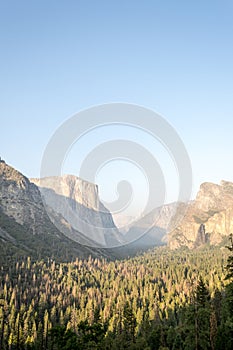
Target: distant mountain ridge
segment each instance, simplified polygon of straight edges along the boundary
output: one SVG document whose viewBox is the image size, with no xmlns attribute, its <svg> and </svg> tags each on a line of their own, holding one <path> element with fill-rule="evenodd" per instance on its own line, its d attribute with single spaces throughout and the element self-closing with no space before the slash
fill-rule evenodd
<svg viewBox="0 0 233 350">
<path fill-rule="evenodd" d="M 155 209 L 144 217 L 131 224 L 128 230 L 123 236 L 115 225 L 110 212 L 102 204 L 99 199 L 97 186 L 72 175 L 65 175 L 61 177 L 53 177 L 41 180 L 33 179 L 32 181 L 0 159 L 0 247 L 2 254 L 1 258 L 17 255 L 29 255 L 58 258 L 69 260 L 76 257 L 99 256 L 114 257 L 116 252 L 117 257 L 133 254 L 142 249 L 149 248 L 156 245 L 168 245 L 170 249 L 185 247 L 192 249 L 208 244 L 213 245 L 222 244 L 233 230 L 233 183 L 228 181 L 222 181 L 219 185 L 211 183 L 202 184 L 195 200 L 188 203 L 171 203 Z M 84 224 L 93 225 L 95 236 L 87 235 L 85 231 L 80 231 L 76 225 L 69 208 L 78 213 Z M 102 249 L 104 244 L 117 247 L 116 251 Z M 99 238 L 103 229 L 104 235 L 104 242 L 95 238 Z M 42 196 L 47 197 L 47 203 L 46 208 Z M 124 242 L 131 242 L 126 246 Z"/>
<path fill-rule="evenodd" d="M 180 202 L 167 204 L 159 208 L 156 208 L 145 216 L 134 222 L 130 225 L 126 235 L 126 240 L 132 240 L 136 237 L 137 239 L 131 244 L 135 247 L 148 247 L 167 244 L 169 248 L 173 250 L 183 247 L 191 249 L 199 248 L 204 245 L 219 245 L 224 244 L 228 237 L 233 231 L 233 183 L 228 181 L 221 181 L 220 185 L 206 182 L 202 184 L 195 200 L 185 203 Z"/>
<path fill-rule="evenodd" d="M 134 245 L 144 246 L 148 247 L 158 245 L 165 245 L 167 241 L 167 233 L 173 217 L 176 213 L 177 203 L 169 203 L 171 204 L 166 204 L 161 207 L 155 209 L 146 215 L 131 223 L 126 234 L 126 239 L 132 242 L 136 236 L 137 239 Z"/>
</svg>

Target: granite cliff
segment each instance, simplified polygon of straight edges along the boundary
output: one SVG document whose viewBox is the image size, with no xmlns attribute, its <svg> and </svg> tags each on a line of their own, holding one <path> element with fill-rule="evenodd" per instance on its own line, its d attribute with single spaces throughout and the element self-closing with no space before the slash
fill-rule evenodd
<svg viewBox="0 0 233 350">
<path fill-rule="evenodd" d="M 168 234 L 168 244 L 171 249 L 175 249 L 184 246 L 192 249 L 207 243 L 211 245 L 217 245 L 222 243 L 229 235 L 233 230 L 233 183 L 222 180 L 220 184 L 206 183 L 202 184 L 195 200 L 187 205 L 185 216 L 179 225 Z"/>
<path fill-rule="evenodd" d="M 202 184 L 195 200 L 189 203 L 175 203 L 166 205 L 153 211 L 146 216 L 131 224 L 127 233 L 123 236 L 118 230 L 115 225 L 110 212 L 106 209 L 99 199 L 97 186 L 74 176 L 70 175 L 30 180 L 12 167 L 0 160 L 0 246 L 2 257 L 16 254 L 21 255 L 29 254 L 44 257 L 61 257 L 66 260 L 76 256 L 85 257 L 90 254 L 98 256 L 115 253 L 109 251 L 93 248 L 114 247 L 119 247 L 126 242 L 134 242 L 124 248 L 128 253 L 132 247 L 136 252 L 137 248 L 165 244 L 167 238 L 169 248 L 176 249 L 184 246 L 192 249 L 206 244 L 215 245 L 222 244 L 233 230 L 233 183 L 224 181 L 219 184 L 207 183 Z"/>
<path fill-rule="evenodd" d="M 114 224 L 111 213 L 103 205 L 99 198 L 98 191 L 98 186 L 73 175 L 65 175 L 30 180 L 37 185 L 40 190 L 45 205 L 51 212 L 50 218 L 53 222 L 57 214 L 62 216 L 63 219 L 75 230 L 82 233 L 82 238 L 85 237 L 90 240 L 88 245 L 96 246 L 96 242 L 104 247 L 113 247 L 121 245 L 123 241 L 123 237 Z M 63 221 L 58 222 L 57 219 L 56 224 L 61 232 L 64 232 L 64 226 Z M 80 234 L 77 235 L 73 234 L 72 239 L 80 243 L 84 243 L 80 239 Z"/>
<path fill-rule="evenodd" d="M 26 225 L 29 232 L 33 234 L 38 234 L 44 231 L 44 223 L 46 219 L 46 211 L 44 210 L 43 203 L 41 199 L 40 192 L 37 187 L 33 184 L 22 174 L 4 162 L 0 161 L 0 203 L 2 212 L 6 215 L 15 220 L 18 224 L 22 225 Z"/>
<path fill-rule="evenodd" d="M 48 257 L 65 260 L 73 259 L 76 257 L 87 257 L 91 254 L 94 256 L 109 256 L 107 252 L 103 250 L 90 248 L 90 242 L 87 237 L 81 235 L 83 234 L 72 228 L 66 220 L 59 214 L 54 214 L 54 222 L 51 222 L 48 208 L 45 208 L 40 191 L 37 186 L 21 173 L 1 160 L 0 163 L 0 239 L 1 259 L 8 258 L 15 256 L 29 255 L 42 258 Z M 79 236 L 81 241 L 85 246 L 73 241 L 72 236 Z M 57 223 L 62 222 L 66 232 L 60 231 L 57 227 Z"/>
</svg>

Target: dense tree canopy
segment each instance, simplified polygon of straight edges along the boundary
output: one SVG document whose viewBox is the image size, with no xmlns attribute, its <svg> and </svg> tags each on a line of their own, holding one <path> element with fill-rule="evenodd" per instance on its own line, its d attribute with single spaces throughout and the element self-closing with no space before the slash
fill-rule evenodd
<svg viewBox="0 0 233 350">
<path fill-rule="evenodd" d="M 172 252 L 165 248 L 157 248 L 136 257 L 124 260 L 110 261 L 90 257 L 86 260 L 77 259 L 69 263 L 57 263 L 53 260 L 43 261 L 32 261 L 30 257 L 14 262 L 7 267 L 3 265 L 0 271 L 0 349 L 7 349 L 102 349 L 142 349 L 153 350 L 229 349 L 233 349 L 233 283 L 225 279 L 226 274 L 225 267 L 232 261 L 227 258 L 228 251 L 217 247 L 193 251 L 183 250 Z M 230 270 L 228 265 L 228 275 Z"/>
</svg>

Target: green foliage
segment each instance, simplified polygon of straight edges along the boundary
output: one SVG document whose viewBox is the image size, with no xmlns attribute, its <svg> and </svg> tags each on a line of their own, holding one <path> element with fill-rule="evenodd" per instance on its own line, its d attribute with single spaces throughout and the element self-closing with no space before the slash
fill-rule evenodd
<svg viewBox="0 0 233 350">
<path fill-rule="evenodd" d="M 203 308 L 208 307 L 208 304 L 210 299 L 209 292 L 202 278 L 203 277 L 200 277 L 198 283 L 196 290 L 196 301 L 197 305 L 199 308 Z"/>
<path fill-rule="evenodd" d="M 173 253 L 165 248 L 157 248 L 134 258 L 118 261 L 108 261 L 102 258 L 77 259 L 69 263 L 58 263 L 52 259 L 36 261 L 28 257 L 0 266 L 0 348 L 4 350 L 24 349 L 57 350 L 119 350 L 123 349 L 136 350 L 157 350 L 161 349 L 178 350 L 206 349 L 217 350 L 232 348 L 233 320 L 233 285 L 226 283 L 224 265 L 227 258 L 223 250 L 215 248 L 193 251 L 184 250 Z"/>
<path fill-rule="evenodd" d="M 66 330 L 66 328 L 64 327 L 56 326 L 50 330 L 49 335 L 51 347 L 54 350 L 73 350 L 77 349 L 78 344 L 77 343 L 77 336 L 74 332 L 70 330 Z"/>
<path fill-rule="evenodd" d="M 229 250 L 231 254 L 228 258 L 227 260 L 227 264 L 226 266 L 227 272 L 226 279 L 229 280 L 233 279 L 233 236 L 231 233 L 229 240 L 230 238 L 230 245 L 226 247 Z"/>
</svg>

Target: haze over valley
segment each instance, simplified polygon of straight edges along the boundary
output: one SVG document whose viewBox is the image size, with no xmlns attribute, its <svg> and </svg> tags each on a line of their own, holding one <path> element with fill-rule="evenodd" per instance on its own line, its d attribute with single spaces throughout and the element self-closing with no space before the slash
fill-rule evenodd
<svg viewBox="0 0 233 350">
<path fill-rule="evenodd" d="M 0 258 L 0 350 L 233 350 L 233 344 L 233 52 L 233 4 L 231 0 L 212 1 L 105 0 L 35 1 L 0 1 Z"/>
</svg>

